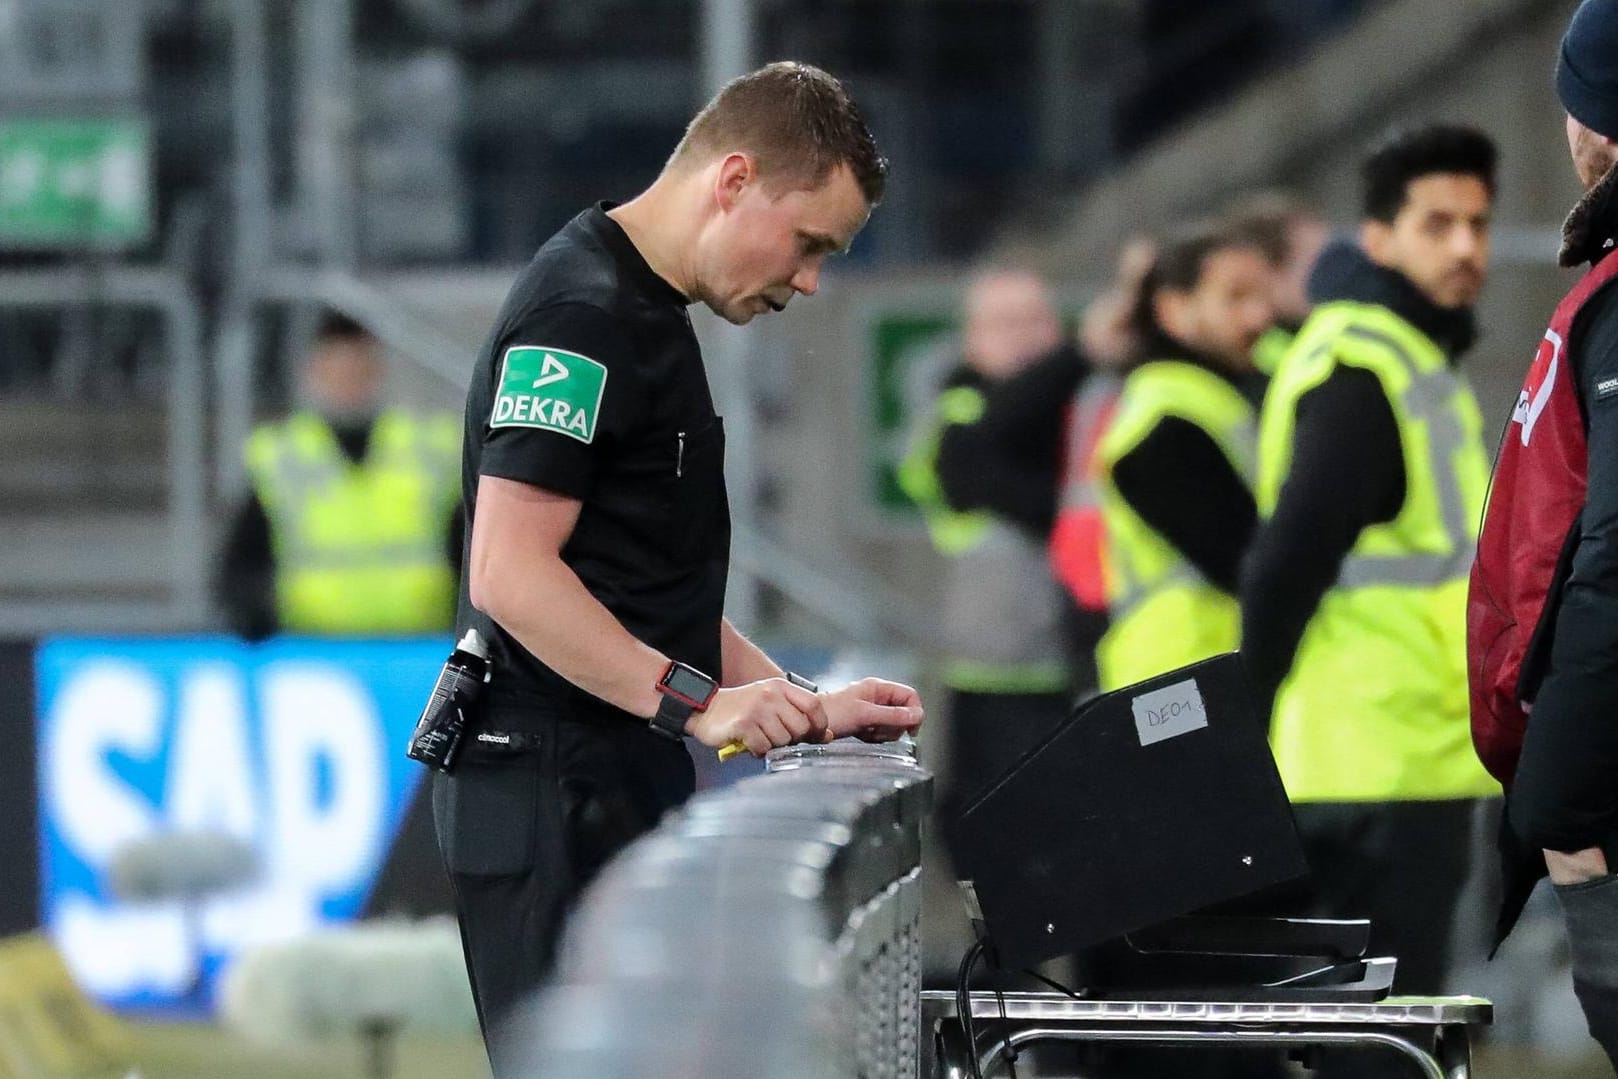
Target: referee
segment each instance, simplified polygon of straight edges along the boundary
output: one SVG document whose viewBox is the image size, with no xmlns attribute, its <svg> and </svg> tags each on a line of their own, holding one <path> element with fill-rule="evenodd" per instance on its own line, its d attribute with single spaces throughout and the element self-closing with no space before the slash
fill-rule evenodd
<svg viewBox="0 0 1618 1079">
<path fill-rule="evenodd" d="M 492 681 L 456 773 L 435 778 L 434 813 L 442 853 L 453 884 L 466 959 L 496 1077 L 503 1074 L 500 1022 L 546 975 L 565 917 L 578 893 L 610 858 L 693 792 L 693 769 L 684 738 L 715 748 L 739 741 L 757 756 L 776 746 L 854 734 L 880 741 L 917 728 L 924 716 L 914 689 L 873 678 L 829 694 L 782 670 L 722 617 L 731 536 L 723 470 L 724 438 L 686 308 L 698 301 L 736 325 L 816 291 L 825 258 L 846 248 L 882 195 L 886 166 L 856 106 L 838 80 L 808 65 L 779 62 L 734 80 L 701 110 L 653 185 L 629 203 L 586 209 L 549 240 L 517 278 L 471 376 L 464 435 L 463 493 L 468 535 L 456 634 L 477 627 L 491 643 Z"/>
</svg>

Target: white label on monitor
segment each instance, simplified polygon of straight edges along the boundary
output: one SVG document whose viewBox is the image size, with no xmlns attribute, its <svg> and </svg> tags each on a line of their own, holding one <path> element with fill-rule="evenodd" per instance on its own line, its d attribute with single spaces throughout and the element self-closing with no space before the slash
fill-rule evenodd
<svg viewBox="0 0 1618 1079">
<path fill-rule="evenodd" d="M 1142 747 L 1207 727 L 1207 718 L 1202 696 L 1193 678 L 1136 697 L 1132 701 L 1132 710 Z"/>
</svg>

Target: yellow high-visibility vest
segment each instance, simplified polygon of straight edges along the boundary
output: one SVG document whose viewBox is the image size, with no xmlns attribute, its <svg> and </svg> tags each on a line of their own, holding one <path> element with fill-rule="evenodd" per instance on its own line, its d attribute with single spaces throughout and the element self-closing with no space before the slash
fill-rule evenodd
<svg viewBox="0 0 1618 1079">
<path fill-rule="evenodd" d="M 1431 339 L 1383 306 L 1334 301 L 1317 308 L 1280 364 L 1263 406 L 1260 430 L 1258 505 L 1262 516 L 1272 515 L 1291 464 L 1297 402 L 1342 364 L 1362 368 L 1377 376 L 1398 424 L 1406 490 L 1404 502 L 1394 520 L 1364 528 L 1304 632 L 1292 667 L 1279 689 L 1271 729 L 1272 747 L 1290 797 L 1296 802 L 1446 799 L 1498 794 L 1500 788 L 1482 769 L 1470 744 L 1464 613 L 1468 581 L 1489 474 L 1478 405 L 1468 383 Z"/>
<path fill-rule="evenodd" d="M 1251 351 L 1251 357 L 1255 369 L 1267 376 L 1273 376 L 1284 356 L 1295 340 L 1295 331 L 1283 325 L 1271 325 L 1256 341 Z"/>
<path fill-rule="evenodd" d="M 1156 360 L 1138 367 L 1126 379 L 1115 416 L 1099 446 L 1102 476 L 1101 507 L 1107 538 L 1105 556 L 1110 627 L 1096 649 L 1100 688 L 1115 689 L 1237 647 L 1241 627 L 1237 598 L 1209 582 L 1170 542 L 1146 523 L 1116 489 L 1113 469 L 1167 417 L 1179 417 L 1203 430 L 1223 453 L 1237 474 L 1251 483 L 1256 437 L 1256 409 L 1229 381 L 1204 368 L 1184 361 Z"/>
<path fill-rule="evenodd" d="M 343 635 L 404 634 L 446 629 L 453 623 L 457 586 L 444 549 L 447 526 L 460 496 L 460 434 L 458 421 L 449 416 L 421 420 L 390 410 L 376 419 L 364 461 L 355 464 L 343 452 L 326 421 L 307 411 L 256 429 L 246 445 L 246 466 L 269 521 L 276 567 L 275 594 L 280 626 L 288 632 Z"/>
<path fill-rule="evenodd" d="M 954 556 L 972 548 L 991 526 L 993 518 L 987 511 L 957 511 L 948 504 L 936 471 L 936 464 L 943 431 L 947 426 L 976 423 L 982 416 L 986 406 L 982 391 L 972 386 L 956 386 L 944 390 L 937 398 L 933 420 L 924 428 L 899 464 L 897 478 L 900 488 L 922 510 L 933 545 L 943 555 Z"/>
</svg>

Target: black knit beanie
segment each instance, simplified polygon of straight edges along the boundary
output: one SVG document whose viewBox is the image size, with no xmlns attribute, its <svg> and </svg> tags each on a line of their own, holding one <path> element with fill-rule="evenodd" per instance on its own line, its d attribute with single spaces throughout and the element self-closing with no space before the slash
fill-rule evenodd
<svg viewBox="0 0 1618 1079">
<path fill-rule="evenodd" d="M 1584 0 L 1575 13 L 1562 42 L 1556 72 L 1556 90 L 1565 110 L 1587 128 L 1609 138 L 1618 139 L 1618 0 Z"/>
</svg>

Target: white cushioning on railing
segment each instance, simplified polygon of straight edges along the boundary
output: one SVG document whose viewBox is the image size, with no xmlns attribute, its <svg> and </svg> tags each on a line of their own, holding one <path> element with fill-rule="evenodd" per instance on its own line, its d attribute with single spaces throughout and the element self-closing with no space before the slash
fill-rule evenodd
<svg viewBox="0 0 1618 1079">
<path fill-rule="evenodd" d="M 776 751 L 766 774 L 699 797 L 617 858 L 586 895 L 569 926 L 555 978 L 524 1019 L 526 1073 L 551 1079 L 610 1079 L 658 1074 L 763 1079 L 915 1079 L 919 1066 L 921 828 L 931 797 L 931 777 L 915 763 L 910 745 L 837 744 Z"/>
</svg>

